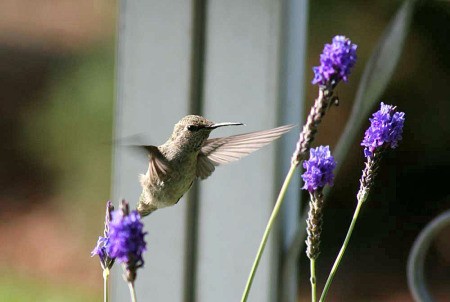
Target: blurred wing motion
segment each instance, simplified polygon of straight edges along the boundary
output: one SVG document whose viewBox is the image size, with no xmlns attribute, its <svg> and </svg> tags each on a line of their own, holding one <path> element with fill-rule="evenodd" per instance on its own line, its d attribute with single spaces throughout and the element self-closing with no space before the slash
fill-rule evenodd
<svg viewBox="0 0 450 302">
<path fill-rule="evenodd" d="M 276 128 L 226 137 L 209 139 L 204 143 L 198 156 L 197 171 L 197 176 L 204 179 L 210 176 L 215 169 L 215 166 L 221 165 L 236 161 L 268 144 L 296 126 L 294 125 L 286 125 Z"/>
<path fill-rule="evenodd" d="M 169 169 L 165 161 L 164 157 L 156 146 L 149 145 L 147 146 L 142 146 L 148 152 L 149 164 L 149 168 L 150 178 L 157 177 L 160 179 L 167 173 Z"/>
</svg>

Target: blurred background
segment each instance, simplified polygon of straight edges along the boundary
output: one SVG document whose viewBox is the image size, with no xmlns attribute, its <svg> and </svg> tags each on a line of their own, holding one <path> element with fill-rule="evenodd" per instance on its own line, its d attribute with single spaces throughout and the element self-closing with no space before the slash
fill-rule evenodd
<svg viewBox="0 0 450 302">
<path fill-rule="evenodd" d="M 31 1 L 25 0 L 0 0 L 0 95 L 1 102 L 0 135 L 2 143 L 0 150 L 0 301 L 100 301 L 101 283 L 99 262 L 88 257 L 101 228 L 104 206 L 110 195 L 112 116 L 114 92 L 115 31 L 116 25 L 117 5 L 116 1 L 54 0 Z"/>
<path fill-rule="evenodd" d="M 117 16 L 117 1 L 62 0 L 56 1 L 2 0 L 0 4 L 0 74 L 1 104 L 0 135 L 2 142 L 0 151 L 0 301 L 97 301 L 101 300 L 102 280 L 98 261 L 89 257 L 103 226 L 104 206 L 111 193 L 111 148 L 115 91 L 115 60 Z M 400 62 L 382 100 L 397 105 L 407 116 L 403 141 L 399 148 L 385 157 L 372 193 L 364 209 L 330 296 L 330 301 L 412 301 L 406 285 L 405 269 L 408 252 L 419 231 L 434 217 L 450 207 L 449 191 L 447 186 L 450 162 L 450 91 L 447 86 L 450 81 L 450 5 L 448 1 L 429 1 L 417 8 Z M 340 107 L 331 109 L 320 128 L 316 143 L 335 145 L 348 117 L 363 68 L 374 46 L 401 2 L 397 1 L 382 1 L 370 2 L 362 1 L 311 1 L 309 9 L 306 108 L 311 105 L 318 90 L 308 83 L 313 76 L 311 67 L 317 65 L 324 44 L 337 34 L 345 34 L 358 44 L 358 62 L 348 84 L 339 84 Z M 363 158 L 359 142 L 355 141 L 331 193 L 324 216 L 323 246 L 318 269 L 319 278 L 323 281 L 341 244 L 353 212 Z M 432 246 L 426 271 L 438 301 L 449 301 L 450 259 L 450 229 L 446 229 Z M 301 301 L 309 299 L 308 264 L 303 253 L 300 261 Z"/>
</svg>

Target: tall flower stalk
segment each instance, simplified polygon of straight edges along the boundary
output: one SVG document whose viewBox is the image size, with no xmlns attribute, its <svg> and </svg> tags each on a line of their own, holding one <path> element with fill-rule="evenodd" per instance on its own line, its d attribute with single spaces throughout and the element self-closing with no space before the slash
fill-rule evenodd
<svg viewBox="0 0 450 302">
<path fill-rule="evenodd" d="M 143 266 L 144 262 L 142 255 L 146 248 L 146 243 L 143 237 L 147 234 L 143 230 L 143 226 L 140 216 L 137 211 L 130 211 L 128 203 L 123 199 L 118 210 L 114 211 L 112 204 L 109 200 L 106 209 L 104 236 L 100 236 L 96 246 L 91 254 L 93 256 L 98 255 L 100 259 L 100 263 L 103 269 L 104 287 L 104 301 L 107 302 L 109 299 L 109 294 L 108 287 L 110 270 L 116 260 L 122 264 L 125 273 L 124 278 L 128 283 L 130 291 L 131 301 L 136 302 L 136 297 L 134 285 L 137 269 Z"/>
<path fill-rule="evenodd" d="M 136 210 L 130 211 L 128 203 L 123 199 L 120 208 L 120 209 L 111 213 L 111 218 L 109 236 L 110 243 L 107 248 L 108 253 L 117 259 L 122 264 L 124 271 L 124 278 L 128 283 L 130 291 L 131 301 L 136 302 L 136 296 L 134 284 L 137 273 L 137 269 L 143 267 L 144 263 L 143 256 L 144 251 L 146 251 L 146 244 L 144 237 L 147 233 L 143 231 L 143 224 L 140 215 Z"/>
<path fill-rule="evenodd" d="M 333 171 L 336 166 L 336 163 L 330 151 L 328 146 L 321 146 L 310 150 L 310 159 L 302 163 L 305 171 L 302 177 L 305 183 L 303 189 L 308 190 L 310 196 L 309 209 L 307 223 L 307 231 L 308 235 L 306 241 L 307 248 L 306 253 L 310 261 L 310 272 L 311 294 L 312 302 L 316 302 L 316 288 L 317 280 L 315 272 L 316 261 L 320 253 L 320 240 L 322 229 L 322 223 L 324 200 L 324 196 L 322 190 L 325 185 L 333 185 L 334 176 Z"/>
<path fill-rule="evenodd" d="M 109 302 L 109 277 L 110 271 L 115 261 L 115 257 L 113 257 L 108 253 L 107 248 L 109 244 L 109 226 L 111 219 L 111 214 L 114 209 L 114 207 L 110 201 L 108 201 L 106 207 L 106 211 L 104 227 L 104 232 L 103 236 L 100 236 L 95 247 L 91 253 L 92 257 L 98 254 L 101 266 L 103 270 L 104 290 L 104 302 Z"/>
<path fill-rule="evenodd" d="M 333 91 L 336 86 L 341 80 L 347 81 L 349 75 L 352 68 L 356 62 L 356 50 L 357 46 L 344 36 L 335 36 L 331 44 L 326 44 L 320 58 L 320 66 L 313 68 L 315 76 L 312 83 L 319 85 L 319 93 L 309 114 L 301 132 L 291 161 L 291 165 L 283 183 L 262 238 L 250 272 L 247 281 L 241 300 L 241 302 L 246 302 L 262 255 L 264 251 L 268 238 L 283 202 L 286 191 L 294 173 L 299 164 L 306 158 L 320 123 L 329 107 L 335 103 L 337 99 L 333 95 Z"/>
<path fill-rule="evenodd" d="M 312 84 L 317 84 L 319 87 L 319 94 L 314 103 L 307 118 L 306 122 L 299 137 L 292 159 L 292 164 L 298 166 L 302 160 L 307 158 L 310 146 L 313 141 L 319 125 L 329 107 L 337 102 L 337 98 L 333 97 L 333 91 L 337 84 L 341 81 L 347 82 L 348 78 L 357 58 L 356 53 L 357 45 L 352 43 L 351 40 L 342 35 L 334 37 L 331 44 L 325 44 L 322 54 L 320 56 L 320 66 L 313 67 L 314 77 Z"/>
<path fill-rule="evenodd" d="M 389 148 L 393 149 L 397 147 L 399 142 L 402 138 L 403 127 L 405 118 L 405 113 L 396 111 L 396 107 L 394 106 L 381 103 L 380 110 L 374 113 L 372 118 L 370 119 L 371 125 L 366 131 L 361 145 L 365 147 L 364 152 L 366 159 L 365 167 L 360 180 L 360 187 L 357 196 L 357 205 L 353 217 L 342 246 L 332 268 L 319 301 L 324 301 L 347 247 L 358 217 L 362 205 L 366 201 L 375 178 L 379 165 L 383 153 Z"/>
</svg>

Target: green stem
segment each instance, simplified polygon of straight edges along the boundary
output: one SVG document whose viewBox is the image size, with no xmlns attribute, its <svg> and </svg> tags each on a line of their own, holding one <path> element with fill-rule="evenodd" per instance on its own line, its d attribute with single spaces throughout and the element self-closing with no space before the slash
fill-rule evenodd
<svg viewBox="0 0 450 302">
<path fill-rule="evenodd" d="M 109 274 L 110 272 L 108 268 L 107 268 L 103 270 L 104 288 L 104 302 L 108 302 L 109 300 Z"/>
<path fill-rule="evenodd" d="M 347 247 L 354 228 L 358 216 L 360 211 L 360 209 L 366 197 L 361 200 L 359 200 L 356 208 L 349 228 L 346 235 L 344 242 L 336 259 L 326 282 L 324 289 L 320 298 L 319 302 L 321 302 L 325 301 L 326 296 L 332 282 L 335 274 L 341 261 Z"/>
<path fill-rule="evenodd" d="M 315 259 L 310 259 L 310 272 L 311 294 L 311 300 L 312 302 L 316 302 L 316 280 L 315 263 Z"/>
<path fill-rule="evenodd" d="M 268 222 L 264 233 L 257 253 L 252 267 L 248 278 L 246 286 L 241 299 L 241 302 L 245 302 L 247 300 L 253 280 L 258 266 L 266 244 L 269 235 L 279 211 L 283 201 L 286 192 L 291 179 L 297 166 L 296 164 L 291 164 L 290 170 L 288 172 L 281 189 L 271 215 Z"/>
<path fill-rule="evenodd" d="M 128 284 L 130 292 L 131 300 L 132 302 L 136 302 L 137 301 L 136 296 L 136 294 L 134 286 L 134 282 L 128 282 Z"/>
</svg>

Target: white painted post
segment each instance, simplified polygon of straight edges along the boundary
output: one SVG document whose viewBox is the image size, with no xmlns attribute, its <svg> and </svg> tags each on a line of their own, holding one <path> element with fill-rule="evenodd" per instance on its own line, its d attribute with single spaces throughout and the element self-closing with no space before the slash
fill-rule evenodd
<svg viewBox="0 0 450 302">
<path fill-rule="evenodd" d="M 175 123 L 188 112 L 191 38 L 190 34 L 191 22 L 191 5 L 189 1 L 179 0 L 137 0 L 127 1 L 121 1 L 118 52 L 118 92 L 116 110 L 116 125 L 115 138 L 120 139 L 138 134 L 146 135 L 149 144 L 162 144 L 169 136 Z M 166 210 L 157 211 L 144 219 L 145 227 L 148 232 L 148 251 L 145 255 L 145 268 L 139 270 L 136 288 L 139 301 L 183 301 L 183 278 L 184 268 L 186 203 L 182 199 L 177 206 Z M 138 174 L 146 172 L 148 161 L 145 156 L 139 157 L 120 145 L 115 148 L 113 194 L 115 203 L 122 198 L 129 200 L 131 206 L 135 207 L 141 190 L 138 181 Z M 129 301 L 128 289 L 122 279 L 120 265 L 115 265 L 115 276 L 113 301 Z"/>
<path fill-rule="evenodd" d="M 284 123 L 296 123 L 302 126 L 305 99 L 305 69 L 307 38 L 308 0 L 285 0 L 282 11 L 282 24 L 281 61 L 280 85 L 281 119 Z M 280 247 L 282 254 L 280 266 L 279 302 L 296 302 L 298 294 L 298 254 L 294 253 L 290 258 L 286 257 L 290 252 L 288 249 L 294 240 L 296 231 L 299 226 L 301 204 L 300 193 L 300 176 L 298 172 L 292 179 L 292 183 L 285 196 L 286 200 L 280 216 L 282 224 L 282 235 Z M 300 126 L 297 131 L 289 133 L 282 138 L 281 160 L 279 162 L 283 176 L 287 172 L 295 145 L 299 137 Z"/>
<path fill-rule="evenodd" d="M 206 27 L 203 77 L 194 79 L 192 46 L 198 33 L 193 28 L 196 7 L 194 1 L 172 0 L 123 0 L 121 4 L 118 51 L 118 87 L 115 138 L 119 140 L 140 133 L 149 140 L 143 143 L 159 145 L 170 135 L 174 124 L 192 108 L 192 83 L 202 79 L 203 95 L 199 108 L 204 116 L 213 121 L 238 121 L 246 123 L 246 127 L 234 127 L 218 129 L 211 136 L 222 136 L 271 128 L 286 123 L 296 122 L 295 117 L 300 117 L 300 104 L 292 104 L 300 95 L 294 86 L 299 74 L 283 65 L 293 63 L 292 69 L 303 65 L 280 57 L 286 55 L 295 57 L 295 50 L 284 50 L 290 42 L 283 41 L 282 32 L 289 26 L 284 23 L 283 5 L 288 1 L 256 0 L 206 0 Z M 263 149 L 236 163 L 217 168 L 212 177 L 201 183 L 199 194 L 197 247 L 189 251 L 186 233 L 193 226 L 186 219 L 188 212 L 187 201 L 184 197 L 176 206 L 157 211 L 144 219 L 148 243 L 148 251 L 145 255 L 145 268 L 139 270 L 136 286 L 139 301 L 185 301 L 226 302 L 239 300 L 277 193 L 286 167 L 278 169 L 280 144 L 285 141 L 283 157 L 293 149 L 292 141 L 299 135 L 297 130 L 291 137 Z M 133 208 L 140 194 L 138 174 L 146 172 L 148 162 L 145 156 L 140 157 L 120 146 L 116 146 L 114 160 L 113 196 L 116 203 L 122 198 L 127 198 Z M 276 301 L 278 296 L 280 243 L 289 241 L 289 235 L 281 238 L 273 231 L 260 265 L 248 301 Z M 128 289 L 122 280 L 120 267 L 115 265 L 113 301 L 129 301 Z M 287 234 L 295 223 L 295 215 L 288 215 L 289 211 L 285 215 L 289 222 L 284 229 Z M 195 278 L 194 289 L 187 289 L 186 277 Z M 294 189 L 286 203 L 295 203 L 298 196 Z M 194 258 L 186 257 L 186 253 L 194 251 L 198 254 Z M 192 269 L 192 276 L 186 276 L 186 268 Z"/>
<path fill-rule="evenodd" d="M 216 130 L 215 136 L 227 135 L 271 128 L 278 125 L 279 108 L 278 93 L 280 13 L 281 1 L 248 1 L 234 0 L 228 1 L 214 0 L 208 1 L 204 115 L 215 121 L 237 121 L 247 123 L 246 127 Z M 213 177 L 202 183 L 199 221 L 198 290 L 198 301 L 204 302 L 209 301 L 222 302 L 239 301 L 262 235 L 273 205 L 278 183 L 275 171 L 276 157 L 275 146 L 271 145 L 233 164 L 217 168 Z M 249 301 L 275 301 L 276 294 L 277 252 L 272 240 L 278 236 L 275 231 L 271 236 L 264 254 L 249 297 Z"/>
</svg>

